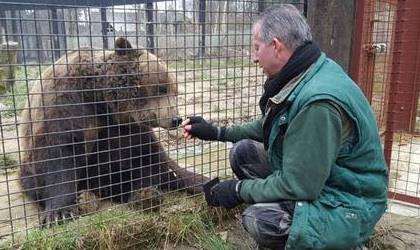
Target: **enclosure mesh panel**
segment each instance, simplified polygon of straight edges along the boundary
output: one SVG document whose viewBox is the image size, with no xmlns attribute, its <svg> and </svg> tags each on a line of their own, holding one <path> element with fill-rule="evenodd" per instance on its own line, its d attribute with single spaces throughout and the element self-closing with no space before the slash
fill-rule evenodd
<svg viewBox="0 0 420 250">
<path fill-rule="evenodd" d="M 52 223 L 60 219 L 70 219 L 78 214 L 99 212 L 111 206 L 129 207 L 134 212 L 151 208 L 158 208 L 168 203 L 164 198 L 171 193 L 181 191 L 185 195 L 193 195 L 192 189 L 210 177 L 228 178 L 232 176 L 228 161 L 230 143 L 209 142 L 198 140 L 185 140 L 178 123 L 189 116 L 199 115 L 216 124 L 223 126 L 250 121 L 260 116 L 258 102 L 264 80 L 262 72 L 251 60 L 251 30 L 253 21 L 263 9 L 280 2 L 291 2 L 304 12 L 304 1 L 208 1 L 200 0 L 156 1 L 127 0 L 99 1 L 95 0 L 79 1 L 29 1 L 0 1 L 0 133 L 1 137 L 0 224 L 0 239 L 13 245 L 40 225 Z"/>
<path fill-rule="evenodd" d="M 384 145 L 385 156 L 389 166 L 389 182 L 390 198 L 406 202 L 413 205 L 420 205 L 420 144 L 419 129 L 420 125 L 419 100 L 420 86 L 419 79 L 419 60 L 418 35 L 419 31 L 418 18 L 420 11 L 419 1 L 368 0 L 364 1 L 363 19 L 363 30 L 359 30 L 356 34 L 362 34 L 362 44 L 361 63 L 358 77 L 360 85 L 371 103 L 377 119 Z M 413 207 L 410 211 L 414 216 L 418 216 L 420 212 L 419 207 Z"/>
</svg>

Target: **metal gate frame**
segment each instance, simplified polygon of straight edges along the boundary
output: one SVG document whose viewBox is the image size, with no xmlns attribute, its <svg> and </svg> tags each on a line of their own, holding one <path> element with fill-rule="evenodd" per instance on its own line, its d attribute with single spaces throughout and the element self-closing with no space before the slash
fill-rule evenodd
<svg viewBox="0 0 420 250">
<path fill-rule="evenodd" d="M 353 38 L 352 59 L 350 63 L 350 75 L 359 85 L 371 103 L 374 84 L 375 60 L 377 45 L 373 43 L 375 11 L 377 11 L 377 3 L 386 3 L 396 7 L 395 16 L 391 36 L 391 45 L 386 49 L 391 49 L 390 54 L 390 62 L 387 66 L 385 80 L 386 87 L 383 99 L 383 103 L 384 107 L 381 113 L 377 114 L 378 118 L 378 126 L 383 129 L 381 135 L 384 135 L 384 152 L 389 169 L 391 164 L 392 147 L 394 143 L 394 136 L 395 132 L 403 132 L 411 134 L 419 134 L 416 130 L 416 123 L 417 101 L 419 97 L 420 86 L 420 43 L 419 45 L 420 36 L 420 1 L 416 0 L 356 0 L 356 20 L 354 34 Z M 390 198 L 406 202 L 420 206 L 420 198 L 400 193 L 389 191 Z"/>
</svg>

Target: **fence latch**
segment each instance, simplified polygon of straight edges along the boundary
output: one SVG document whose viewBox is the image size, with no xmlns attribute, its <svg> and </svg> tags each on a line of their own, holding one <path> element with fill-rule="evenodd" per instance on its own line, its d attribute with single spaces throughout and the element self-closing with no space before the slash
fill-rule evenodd
<svg viewBox="0 0 420 250">
<path fill-rule="evenodd" d="M 387 44 L 385 43 L 373 43 L 371 46 L 371 51 L 374 53 L 385 53 L 387 50 Z"/>
</svg>

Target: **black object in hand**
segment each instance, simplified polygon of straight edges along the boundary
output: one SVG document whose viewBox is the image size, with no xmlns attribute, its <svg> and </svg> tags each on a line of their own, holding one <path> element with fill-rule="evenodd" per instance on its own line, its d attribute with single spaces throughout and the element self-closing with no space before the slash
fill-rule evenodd
<svg viewBox="0 0 420 250">
<path fill-rule="evenodd" d="M 204 191 L 206 201 L 208 205 L 212 204 L 213 202 L 211 200 L 211 190 L 214 186 L 220 182 L 218 177 L 214 178 L 215 179 L 210 180 L 203 184 L 203 193 Z"/>
<path fill-rule="evenodd" d="M 229 180 L 218 183 L 211 188 L 210 195 L 208 199 L 208 205 L 218 207 L 232 208 L 244 202 L 239 194 L 241 183 L 241 181 L 235 180 Z"/>
<path fill-rule="evenodd" d="M 200 116 L 192 116 L 194 117 L 189 117 L 190 121 L 191 128 L 189 132 L 193 137 L 196 137 L 203 140 L 218 140 L 222 139 L 222 135 L 224 128 L 220 128 L 215 126 L 208 122 Z"/>
</svg>

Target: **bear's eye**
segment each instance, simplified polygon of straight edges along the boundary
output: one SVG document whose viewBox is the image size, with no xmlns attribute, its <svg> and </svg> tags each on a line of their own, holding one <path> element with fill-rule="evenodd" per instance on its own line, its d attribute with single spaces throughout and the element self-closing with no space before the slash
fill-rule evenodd
<svg viewBox="0 0 420 250">
<path fill-rule="evenodd" d="M 160 86 L 159 84 L 158 89 L 159 94 L 167 94 L 168 92 L 168 86 L 165 84 L 161 85 Z"/>
</svg>

